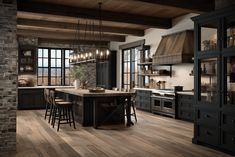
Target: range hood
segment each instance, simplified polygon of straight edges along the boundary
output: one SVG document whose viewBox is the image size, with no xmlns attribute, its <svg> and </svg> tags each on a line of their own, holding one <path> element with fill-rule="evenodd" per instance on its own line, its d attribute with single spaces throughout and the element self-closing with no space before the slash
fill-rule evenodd
<svg viewBox="0 0 235 157">
<path fill-rule="evenodd" d="M 153 56 L 153 64 L 164 65 L 168 64 L 172 64 L 187 63 L 192 62 L 192 58 L 194 54 L 193 51 L 194 53 L 193 47 L 194 49 L 193 40 L 194 40 L 193 35 L 193 30 L 184 30 L 186 31 L 179 32 L 172 34 L 164 36 L 163 35 L 160 43 L 157 49 L 155 54 Z"/>
</svg>

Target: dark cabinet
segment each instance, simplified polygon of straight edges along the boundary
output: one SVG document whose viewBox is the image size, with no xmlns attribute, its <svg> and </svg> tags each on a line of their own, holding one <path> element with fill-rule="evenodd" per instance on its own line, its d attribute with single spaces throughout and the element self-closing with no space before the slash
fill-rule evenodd
<svg viewBox="0 0 235 157">
<path fill-rule="evenodd" d="M 42 88 L 38 89 L 18 89 L 18 109 L 45 109 L 44 94 L 44 89 Z"/>
<path fill-rule="evenodd" d="M 234 76 L 235 70 L 235 7 L 231 5 L 231 7 L 195 17 L 193 18 L 195 30 L 195 42 L 194 69 L 195 87 L 194 109 L 195 113 L 194 130 L 194 135 L 193 142 L 196 143 L 208 144 L 212 146 L 216 146 L 218 148 L 235 153 L 235 98 L 235 74 Z"/>
<path fill-rule="evenodd" d="M 177 118 L 184 120 L 191 121 L 195 120 L 194 119 L 194 111 L 193 106 L 194 96 L 192 92 L 192 95 L 184 94 L 177 94 Z"/>
<path fill-rule="evenodd" d="M 18 57 L 19 55 L 18 62 L 19 64 L 18 69 L 18 73 L 21 74 L 35 74 L 36 72 L 36 47 L 32 46 L 23 46 L 19 47 L 19 52 Z"/>
<path fill-rule="evenodd" d="M 102 87 L 108 89 L 112 89 L 112 87 L 116 87 L 116 51 L 111 51 L 110 55 L 108 59 L 109 60 L 97 60 L 96 65 L 96 83 L 97 87 Z"/>
<path fill-rule="evenodd" d="M 151 96 L 152 92 L 151 91 L 141 90 L 137 90 L 136 95 L 136 108 L 150 112 L 151 112 Z"/>
</svg>

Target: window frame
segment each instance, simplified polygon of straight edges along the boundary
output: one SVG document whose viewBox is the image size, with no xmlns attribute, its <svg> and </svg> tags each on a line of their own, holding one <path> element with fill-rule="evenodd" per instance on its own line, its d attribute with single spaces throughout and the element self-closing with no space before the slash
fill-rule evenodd
<svg viewBox="0 0 235 157">
<path fill-rule="evenodd" d="M 66 67 L 66 59 L 68 59 L 70 58 L 66 58 L 66 51 L 69 51 L 68 57 L 70 56 L 70 53 L 72 53 L 72 49 L 64 48 L 54 48 L 42 47 L 38 47 L 37 50 L 37 85 L 39 86 L 43 85 L 50 86 L 59 86 L 70 85 L 71 83 L 71 77 L 70 73 L 68 76 L 69 82 L 69 84 L 66 84 L 66 69 L 70 69 L 70 63 L 68 67 Z M 47 56 L 48 61 L 48 65 L 47 67 L 43 65 L 44 54 L 42 57 L 39 57 L 39 50 L 41 49 L 43 53 L 45 49 L 48 51 L 48 58 Z M 46 77 L 43 72 L 44 68 L 48 70 L 48 77 L 47 75 Z M 58 58 L 57 55 L 57 51 L 61 50 L 61 58 Z M 52 67 L 51 63 L 52 59 L 55 59 L 55 67 Z M 52 76 L 52 72 L 51 74 L 52 69 L 55 69 L 56 74 L 55 76 Z M 39 59 L 42 58 L 42 67 L 39 67 Z M 39 76 L 39 71 L 38 73 L 39 68 L 42 68 L 42 74 L 43 75 Z M 60 59 L 61 66 L 58 67 L 57 64 L 57 60 L 58 60 Z M 55 57 L 52 57 L 51 54 L 54 49 L 55 51 Z M 55 84 L 52 84 L 52 77 L 56 77 L 55 78 Z M 48 80 L 46 84 L 43 82 L 45 76 L 46 78 L 47 76 L 47 80 Z M 39 77 L 42 77 L 42 82 L 40 85 L 39 82 Z M 60 75 L 56 75 L 59 74 L 57 72 L 58 69 L 61 70 Z M 57 79 L 60 79 L 60 83 L 59 84 Z"/>
</svg>

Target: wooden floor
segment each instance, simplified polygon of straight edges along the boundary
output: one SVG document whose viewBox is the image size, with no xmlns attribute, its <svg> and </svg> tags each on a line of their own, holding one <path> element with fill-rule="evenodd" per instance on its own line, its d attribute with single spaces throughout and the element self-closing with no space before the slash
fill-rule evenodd
<svg viewBox="0 0 235 157">
<path fill-rule="evenodd" d="M 0 154 L 1 157 L 81 157 L 152 157 L 223 157 L 229 157 L 229 155 L 223 153 L 203 146 L 192 144 L 191 141 L 193 134 L 193 127 L 192 123 L 186 122 L 148 113 L 137 111 L 138 117 L 138 123 L 131 127 L 117 126 L 119 127 L 105 127 L 97 130 L 91 127 L 81 127 L 78 123 L 76 130 L 66 125 L 61 125 L 61 128 L 59 132 L 52 128 L 43 118 L 44 110 L 34 110 L 32 111 L 17 111 L 17 148 L 16 152 Z"/>
</svg>

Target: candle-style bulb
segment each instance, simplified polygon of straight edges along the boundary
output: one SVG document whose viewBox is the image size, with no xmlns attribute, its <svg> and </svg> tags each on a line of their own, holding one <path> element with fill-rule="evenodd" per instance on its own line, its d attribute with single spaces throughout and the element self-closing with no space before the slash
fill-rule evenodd
<svg viewBox="0 0 235 157">
<path fill-rule="evenodd" d="M 110 52 L 107 48 L 106 54 L 107 56 L 111 53 Z"/>
</svg>

